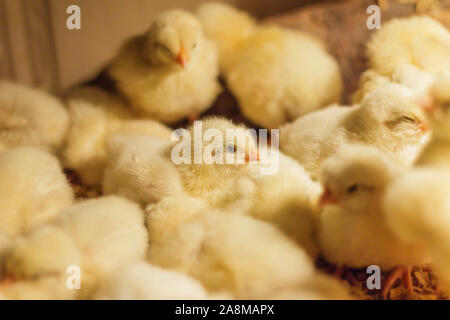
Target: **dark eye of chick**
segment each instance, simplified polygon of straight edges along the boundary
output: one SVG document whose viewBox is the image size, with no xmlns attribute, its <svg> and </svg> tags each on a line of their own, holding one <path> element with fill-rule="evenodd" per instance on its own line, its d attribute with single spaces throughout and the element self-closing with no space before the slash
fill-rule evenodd
<svg viewBox="0 0 450 320">
<path fill-rule="evenodd" d="M 346 189 L 346 192 L 349 193 L 353 193 L 357 191 L 358 190 L 358 186 L 355 184 L 353 185 L 352 185 Z"/>
<path fill-rule="evenodd" d="M 233 153 L 236 152 L 237 149 L 235 145 L 227 145 L 227 152 Z"/>
<path fill-rule="evenodd" d="M 416 119 L 415 119 L 411 117 L 406 116 L 402 116 L 401 119 L 401 121 L 411 124 L 415 124 L 417 122 Z"/>
</svg>

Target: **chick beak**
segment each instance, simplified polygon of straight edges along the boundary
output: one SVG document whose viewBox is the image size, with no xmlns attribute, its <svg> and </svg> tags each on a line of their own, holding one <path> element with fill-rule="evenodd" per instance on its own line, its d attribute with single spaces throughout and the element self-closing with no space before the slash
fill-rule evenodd
<svg viewBox="0 0 450 320">
<path fill-rule="evenodd" d="M 429 126 L 424 122 L 421 122 L 418 127 L 418 130 L 423 133 L 425 133 L 429 130 Z"/>
<path fill-rule="evenodd" d="M 189 62 L 189 56 L 185 49 L 183 45 L 181 45 L 180 51 L 178 55 L 177 56 L 176 61 L 181 67 L 186 68 Z"/>
<path fill-rule="evenodd" d="M 245 162 L 247 162 L 260 161 L 260 159 L 259 152 L 249 152 L 251 153 L 246 153 L 245 158 Z"/>
<path fill-rule="evenodd" d="M 331 192 L 330 190 L 326 188 L 322 194 L 319 200 L 319 206 L 323 206 L 328 205 L 337 204 L 339 201 Z"/>
</svg>

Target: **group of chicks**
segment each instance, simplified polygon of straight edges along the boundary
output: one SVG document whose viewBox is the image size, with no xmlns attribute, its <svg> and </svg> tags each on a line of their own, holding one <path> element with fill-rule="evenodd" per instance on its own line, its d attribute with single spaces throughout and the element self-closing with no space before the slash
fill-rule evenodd
<svg viewBox="0 0 450 320">
<path fill-rule="evenodd" d="M 157 16 L 147 33 L 132 38 L 121 49 L 105 70 L 115 86 L 115 92 L 88 85 L 71 91 L 63 102 L 49 94 L 8 82 L 0 82 L 0 299 L 352 299 L 347 287 L 338 280 L 315 269 L 314 262 L 319 256 L 338 267 L 363 268 L 373 264 L 391 273 L 382 286 L 384 298 L 399 277 L 411 292 L 411 266 L 433 263 L 444 290 L 450 289 L 450 253 L 450 173 L 450 32 L 431 18 L 418 16 L 391 20 L 375 33 L 367 45 L 369 68 L 363 75 L 352 106 L 337 106 L 342 86 L 339 66 L 320 41 L 305 33 L 259 24 L 249 15 L 221 2 L 202 4 L 195 14 L 173 9 Z M 226 136 L 227 130 L 236 129 L 236 139 L 223 141 L 223 152 L 244 157 L 242 164 L 174 163 L 171 157 L 176 142 L 170 126 L 185 118 L 194 121 L 210 106 L 220 92 L 219 73 L 238 102 L 244 116 L 261 128 L 280 129 L 280 151 L 269 147 L 262 153 L 256 141 L 246 139 L 247 127 L 216 116 L 202 119 L 202 133 L 214 128 Z M 99 187 L 105 195 L 96 199 L 76 200 L 62 168 L 74 169 L 85 185 Z M 68 267 L 79 266 L 82 286 L 75 290 L 70 289 Z M 273 175 L 261 175 L 261 166 L 279 159 L 279 170 Z M 192 141 L 190 157 L 210 143 L 204 140 L 199 147 Z M 193 124 L 186 131 L 195 136 Z"/>
</svg>

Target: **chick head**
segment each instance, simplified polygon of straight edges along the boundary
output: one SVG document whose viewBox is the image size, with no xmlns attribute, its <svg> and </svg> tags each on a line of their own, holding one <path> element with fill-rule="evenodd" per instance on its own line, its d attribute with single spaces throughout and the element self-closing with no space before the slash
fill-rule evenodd
<svg viewBox="0 0 450 320">
<path fill-rule="evenodd" d="M 158 65 L 179 65 L 183 68 L 186 68 L 190 61 L 195 55 L 203 37 L 202 29 L 198 20 L 190 13 L 180 10 L 169 10 L 156 17 L 150 29 L 146 35 L 144 45 L 147 49 L 143 51 L 146 59 L 153 64 Z"/>
<path fill-rule="evenodd" d="M 446 72 L 438 76 L 431 88 L 428 96 L 425 97 L 421 102 L 422 109 L 424 109 L 431 127 L 433 131 L 433 135 L 446 140 L 450 139 L 450 72 Z"/>
<path fill-rule="evenodd" d="M 255 163 L 259 161 L 259 154 L 254 132 L 243 125 L 237 125 L 226 119 L 212 117 L 201 121 L 197 121 L 187 130 L 191 139 L 191 147 L 190 158 L 188 162 L 204 170 L 218 172 L 226 175 L 237 170 L 245 170 Z M 195 160 L 197 156 L 197 160 L 201 154 L 201 162 Z"/>
<path fill-rule="evenodd" d="M 408 88 L 404 86 L 396 84 L 387 84 L 367 94 L 361 102 L 361 106 L 357 113 L 357 119 L 354 119 L 353 129 L 364 133 L 365 139 L 389 141 L 393 146 L 402 145 L 406 143 L 419 143 L 428 132 L 428 128 L 425 122 L 425 116 L 412 91 Z"/>
<path fill-rule="evenodd" d="M 10 282 L 32 280 L 36 280 L 42 277 L 51 276 L 61 277 L 65 274 L 68 267 L 72 265 L 80 265 L 80 255 L 78 249 L 70 237 L 63 231 L 58 228 L 51 226 L 44 226 L 23 237 L 17 238 L 2 253 L 1 262 L 1 269 L 0 286 Z"/>
<path fill-rule="evenodd" d="M 380 198 L 383 193 L 385 188 L 396 173 L 397 170 L 392 161 L 388 156 L 377 149 L 372 147 L 359 145 L 346 145 L 339 150 L 336 154 L 326 160 L 321 169 L 320 180 L 323 185 L 324 189 L 323 193 L 319 201 L 319 205 L 337 205 L 349 212 L 359 212 L 366 207 L 372 207 Z"/>
</svg>

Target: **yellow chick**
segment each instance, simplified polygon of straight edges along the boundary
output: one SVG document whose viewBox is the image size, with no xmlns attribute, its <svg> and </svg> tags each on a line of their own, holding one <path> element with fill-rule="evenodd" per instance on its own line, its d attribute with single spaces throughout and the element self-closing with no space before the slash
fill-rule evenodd
<svg viewBox="0 0 450 320">
<path fill-rule="evenodd" d="M 20 147 L 0 153 L 0 232 L 13 237 L 40 225 L 48 222 L 55 218 L 63 208 L 71 205 L 73 201 L 73 192 L 67 180 L 57 159 L 52 155 L 42 150 L 30 147 Z"/>
<path fill-rule="evenodd" d="M 341 145 L 348 143 L 355 143 L 371 145 L 392 154 L 401 166 L 410 166 L 415 160 L 427 138 L 427 128 L 424 123 L 424 115 L 420 107 L 416 102 L 412 90 L 397 84 L 389 84 L 373 91 L 367 95 L 360 104 L 348 108 L 333 106 L 310 114 L 282 127 L 280 131 L 280 146 L 281 150 L 298 161 L 311 175 L 312 179 L 317 179 L 322 162 L 335 153 Z"/>
<path fill-rule="evenodd" d="M 367 45 L 367 54 L 369 61 L 369 67 L 373 70 L 383 75 L 389 76 L 396 72 L 398 68 L 404 65 L 412 65 L 425 72 L 433 74 L 437 74 L 443 70 L 450 68 L 450 34 L 446 28 L 437 21 L 429 17 L 423 16 L 413 16 L 406 18 L 401 18 L 393 19 L 383 25 L 382 29 L 376 32 Z"/>
<path fill-rule="evenodd" d="M 311 261 L 305 253 L 273 226 L 238 213 L 226 212 L 208 212 L 186 224 L 182 224 L 175 232 L 171 233 L 162 241 L 151 246 L 149 252 L 149 261 L 157 265 L 186 273 L 200 281 L 208 290 L 215 291 L 227 290 L 233 293 L 237 299 L 262 299 L 273 294 L 281 289 L 294 286 L 313 273 L 314 268 Z"/>
<path fill-rule="evenodd" d="M 7 249 L 0 254 L 1 267 L 0 286 L 0 293 L 10 299 L 71 299 L 76 296 L 77 290 L 73 290 L 67 286 L 68 279 L 69 275 L 67 271 L 70 266 L 79 266 L 81 259 L 78 249 L 70 237 L 63 231 L 58 228 L 51 226 L 44 226 L 23 237 L 19 237 L 14 240 Z"/>
<path fill-rule="evenodd" d="M 21 146 L 32 146 L 41 147 L 52 152 L 58 152 L 66 136 L 69 125 L 69 115 L 62 103 L 55 97 L 40 90 L 34 89 L 10 82 L 0 81 L 0 151 Z"/>
<path fill-rule="evenodd" d="M 407 289 L 412 293 L 412 286 L 410 274 L 412 267 L 400 267 L 427 263 L 428 259 L 423 248 L 405 243 L 395 236 L 389 228 L 385 219 L 382 207 L 382 200 L 387 187 L 399 172 L 398 168 L 387 155 L 372 147 L 355 145 L 345 146 L 337 153 L 323 164 L 320 179 L 324 187 L 324 192 L 319 202 L 324 207 L 319 215 L 318 232 L 318 239 L 321 252 L 325 259 L 340 266 L 360 268 L 375 264 L 383 270 L 395 269 L 384 285 L 382 293 L 386 297 L 391 287 L 401 274 L 405 275 Z"/>
<path fill-rule="evenodd" d="M 163 269 L 145 262 L 137 262 L 120 269 L 103 284 L 95 295 L 93 299 L 110 300 L 203 300 L 207 298 L 207 293 L 200 283 L 188 276 L 178 272 Z"/>
<path fill-rule="evenodd" d="M 258 150 L 253 137 L 246 127 L 236 125 L 227 120 L 213 117 L 196 122 L 187 130 L 182 131 L 179 141 L 166 144 L 154 138 L 135 136 L 126 143 L 120 142 L 112 143 L 108 167 L 105 173 L 103 189 L 106 194 L 120 194 L 142 204 L 157 202 L 164 197 L 183 195 L 202 199 L 209 205 L 215 207 L 232 205 L 239 206 L 247 203 L 246 195 L 253 190 L 254 186 L 252 175 L 255 169 L 253 165 L 258 159 Z M 205 138 L 209 133 L 216 133 L 222 140 L 213 145 L 209 139 Z"/>
<path fill-rule="evenodd" d="M 118 98 L 100 89 L 93 87 L 83 87 L 72 92 L 67 99 L 72 123 L 68 134 L 67 143 L 64 152 L 64 158 L 65 166 L 76 170 L 83 182 L 88 185 L 97 185 L 101 184 L 103 174 L 106 164 L 106 140 L 108 135 L 118 133 L 137 133 L 153 135 L 170 140 L 171 130 L 162 124 L 149 119 L 145 120 L 137 120 L 133 119 L 134 115 L 129 111 L 124 103 Z"/>
<path fill-rule="evenodd" d="M 450 247 L 450 236 L 448 231 L 450 227 L 450 171 L 440 168 L 416 168 L 396 179 L 389 187 L 383 202 L 387 222 L 392 231 L 402 240 L 413 245 L 423 245 L 431 255 L 433 265 L 445 290 L 450 292 L 450 261 L 449 257 Z"/>
<path fill-rule="evenodd" d="M 181 10 L 170 10 L 157 15 L 150 28 L 145 34 L 134 37 L 124 45 L 107 70 L 115 82 L 119 92 L 125 97 L 134 109 L 145 115 L 166 123 L 174 123 L 186 117 L 194 118 L 211 106 L 214 100 L 221 90 L 218 81 L 219 69 L 217 51 L 213 43 L 205 38 L 200 24 L 196 17 L 189 13 Z"/>
<path fill-rule="evenodd" d="M 144 214 L 137 205 L 123 198 L 111 196 L 85 201 L 74 205 L 64 210 L 59 217 L 55 220 L 54 224 L 63 230 L 73 239 L 81 254 L 81 289 L 80 296 L 84 298 L 89 297 L 101 282 L 114 272 L 118 268 L 127 264 L 144 258 L 147 250 L 148 238 L 144 223 Z"/>
<path fill-rule="evenodd" d="M 255 21 L 245 13 L 238 10 L 224 3 L 216 2 L 209 2 L 200 6 L 196 12 L 203 25 L 206 34 L 218 44 L 222 72 L 228 87 L 237 99 L 244 115 L 253 122 L 261 126 L 269 128 L 276 128 L 283 124 L 307 113 L 339 101 L 342 85 L 341 76 L 337 62 L 326 50 L 325 46 L 312 36 L 298 31 L 290 30 L 275 26 L 257 25 Z"/>
<path fill-rule="evenodd" d="M 430 95 L 429 99 L 425 99 L 423 106 L 427 114 L 430 125 L 432 129 L 433 135 L 431 140 L 425 148 L 417 160 L 416 165 L 421 166 L 427 166 L 440 167 L 450 169 L 450 103 L 450 72 L 446 72 L 438 76 L 430 91 Z"/>
<path fill-rule="evenodd" d="M 361 77 L 359 90 L 355 94 L 353 98 L 355 103 L 360 102 L 365 95 L 386 82 L 392 82 L 402 84 L 412 89 L 420 96 L 428 90 L 436 75 L 445 70 L 450 68 L 450 34 L 447 29 L 438 22 L 429 17 L 413 16 L 414 17 L 393 19 L 385 24 L 382 29 L 375 33 L 367 45 L 367 55 L 369 63 L 369 69 Z"/>
</svg>

